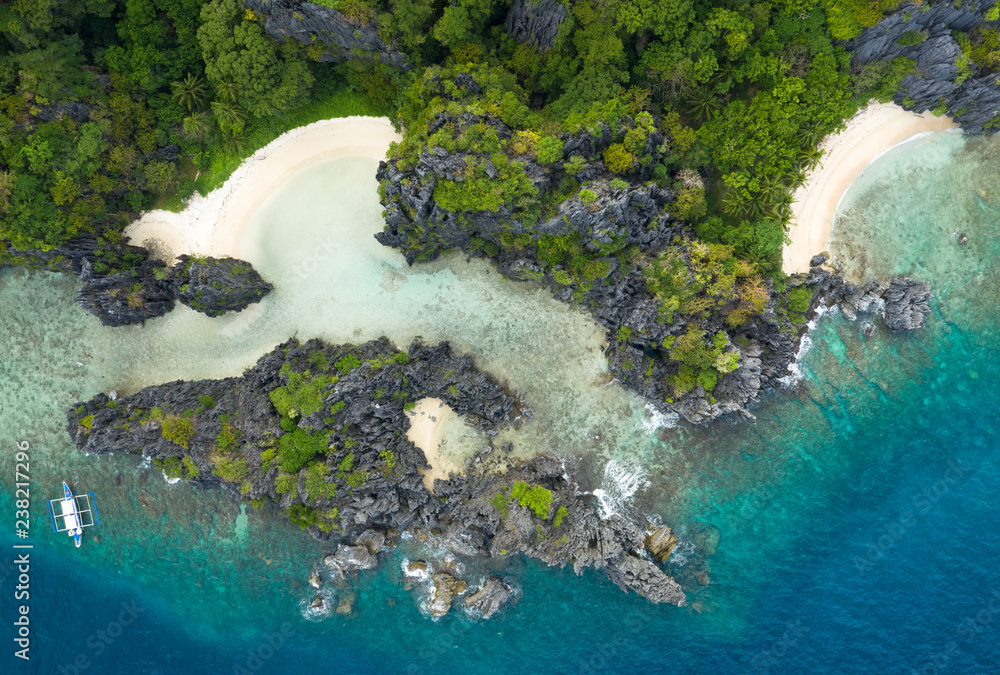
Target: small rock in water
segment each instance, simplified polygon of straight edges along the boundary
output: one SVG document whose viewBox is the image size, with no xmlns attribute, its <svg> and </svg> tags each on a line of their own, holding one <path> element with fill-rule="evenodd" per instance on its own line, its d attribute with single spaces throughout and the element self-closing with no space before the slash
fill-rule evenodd
<svg viewBox="0 0 1000 675">
<path fill-rule="evenodd" d="M 870 337 L 874 334 L 875 330 L 875 326 L 867 321 L 863 326 L 863 334 L 865 338 Z"/>
<path fill-rule="evenodd" d="M 318 609 L 323 607 L 325 602 L 322 598 L 316 597 L 311 604 L 311 608 Z"/>
<path fill-rule="evenodd" d="M 962 233 L 958 235 L 958 242 L 960 246 L 965 246 L 968 242 L 968 237 L 963 233 Z"/>
<path fill-rule="evenodd" d="M 345 593 L 341 598 L 336 609 L 336 613 L 342 615 L 348 615 L 353 612 L 356 599 L 356 595 L 353 593 Z"/>
<path fill-rule="evenodd" d="M 707 571 L 702 570 L 697 573 L 696 577 L 698 582 L 702 585 L 709 585 L 711 581 L 710 577 Z"/>
<path fill-rule="evenodd" d="M 318 589 L 321 585 L 321 579 L 318 573 L 314 571 L 311 576 L 309 580 L 309 584 L 313 587 Z"/>
<path fill-rule="evenodd" d="M 511 596 L 511 587 L 496 576 L 492 576 L 485 581 L 482 587 L 471 596 L 465 600 L 465 606 L 482 612 L 483 619 L 488 619 L 504 605 Z"/>
<path fill-rule="evenodd" d="M 653 556 L 657 561 L 661 563 L 667 560 L 677 543 L 677 537 L 669 527 L 664 526 L 656 529 L 646 534 L 645 541 L 645 547 Z"/>
<path fill-rule="evenodd" d="M 428 567 L 426 561 L 413 561 L 408 564 L 407 571 L 410 574 L 420 574 L 426 572 Z"/>
</svg>

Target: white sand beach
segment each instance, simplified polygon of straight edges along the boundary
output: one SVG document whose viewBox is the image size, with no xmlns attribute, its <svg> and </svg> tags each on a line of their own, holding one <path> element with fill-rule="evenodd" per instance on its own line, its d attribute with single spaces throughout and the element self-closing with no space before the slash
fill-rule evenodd
<svg viewBox="0 0 1000 675">
<path fill-rule="evenodd" d="M 125 230 L 132 243 L 147 246 L 170 262 L 181 253 L 239 257 L 240 240 L 244 227 L 254 212 L 274 190 L 306 166 L 339 155 L 357 155 L 384 158 L 390 143 L 401 139 L 387 118 L 361 117 L 346 117 L 319 121 L 287 132 L 246 159 L 225 184 L 205 197 L 195 194 L 181 213 L 158 210 L 146 212 Z"/>
<path fill-rule="evenodd" d="M 458 418 L 457 414 L 438 398 L 425 398 L 416 402 L 415 408 L 406 412 L 410 425 L 406 437 L 423 451 L 431 468 L 427 470 L 420 470 L 426 489 L 433 491 L 433 481 L 438 478 L 447 480 L 450 474 L 462 474 L 462 469 L 440 452 L 444 431 L 447 425 Z"/>
<path fill-rule="evenodd" d="M 892 147 L 923 134 L 959 128 L 948 116 L 937 117 L 928 112 L 919 115 L 905 110 L 893 104 L 873 104 L 849 120 L 844 131 L 827 137 L 820 146 L 825 152 L 816 169 L 812 171 L 806 183 L 794 193 L 795 202 L 792 207 L 793 221 L 790 230 L 791 243 L 783 250 L 783 271 L 788 274 L 808 272 L 810 259 L 826 249 L 839 201 L 851 184 L 869 164 Z"/>
</svg>

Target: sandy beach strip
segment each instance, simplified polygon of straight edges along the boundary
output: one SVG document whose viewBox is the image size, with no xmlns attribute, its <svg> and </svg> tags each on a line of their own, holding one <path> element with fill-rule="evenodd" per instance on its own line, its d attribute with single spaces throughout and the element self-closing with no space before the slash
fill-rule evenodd
<svg viewBox="0 0 1000 675">
<path fill-rule="evenodd" d="M 441 448 L 445 427 L 458 419 L 456 413 L 438 398 L 425 398 L 418 401 L 413 409 L 406 412 L 410 425 L 406 435 L 409 440 L 422 450 L 431 468 L 426 470 L 419 470 L 422 475 L 425 487 L 432 492 L 435 479 L 447 480 L 450 474 L 458 474 L 462 472 L 460 467 L 456 466 L 454 462 L 442 454 Z"/>
<path fill-rule="evenodd" d="M 809 260 L 826 249 L 839 201 L 851 184 L 869 164 L 892 147 L 923 134 L 958 128 L 952 119 L 946 116 L 937 117 L 928 112 L 919 115 L 905 110 L 893 104 L 872 104 L 849 120 L 844 131 L 827 137 L 820 146 L 825 152 L 816 169 L 811 172 L 806 183 L 794 193 L 793 218 L 789 235 L 792 242 L 783 250 L 783 271 L 787 274 L 809 272 Z"/>
<path fill-rule="evenodd" d="M 297 172 L 314 163 L 341 155 L 385 158 L 390 142 L 402 140 L 387 118 L 361 117 L 348 117 L 324 120 L 288 131 L 247 158 L 225 183 L 205 197 L 195 194 L 181 213 L 158 210 L 146 212 L 124 231 L 132 243 L 142 245 L 149 240 L 149 247 L 169 262 L 182 253 L 239 257 L 242 232 L 251 216 L 275 189 L 279 188 Z"/>
</svg>

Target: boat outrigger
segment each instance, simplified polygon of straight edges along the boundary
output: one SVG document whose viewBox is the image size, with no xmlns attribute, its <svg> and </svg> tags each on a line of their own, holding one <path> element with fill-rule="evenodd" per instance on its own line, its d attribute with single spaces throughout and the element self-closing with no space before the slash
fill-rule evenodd
<svg viewBox="0 0 1000 675">
<path fill-rule="evenodd" d="M 54 533 L 64 532 L 73 537 L 77 548 L 81 546 L 83 528 L 100 524 L 99 516 L 96 506 L 96 499 L 93 493 L 79 495 L 75 495 L 64 480 L 63 485 L 64 494 L 63 498 L 47 500 Z"/>
</svg>

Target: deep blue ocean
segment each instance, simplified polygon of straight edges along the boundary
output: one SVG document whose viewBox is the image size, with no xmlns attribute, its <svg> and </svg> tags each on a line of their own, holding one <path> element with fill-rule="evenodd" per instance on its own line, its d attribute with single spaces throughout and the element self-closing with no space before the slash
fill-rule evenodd
<svg viewBox="0 0 1000 675">
<path fill-rule="evenodd" d="M 601 573 L 554 569 L 515 559 L 501 572 L 519 587 L 518 600 L 489 622 L 477 622 L 457 611 L 433 622 L 401 586 L 400 562 L 412 553 L 402 546 L 377 572 L 360 576 L 355 614 L 309 622 L 300 611 L 308 571 L 325 551 L 267 509 L 247 512 L 250 538 L 232 532 L 239 508 L 222 496 L 147 478 L 134 458 L 89 458 L 42 447 L 45 459 L 86 476 L 124 479 L 120 501 L 109 501 L 107 526 L 79 552 L 44 528 L 42 495 L 34 497 L 30 579 L 31 661 L 14 658 L 13 508 L 11 447 L 15 439 L 34 438 L 17 406 L 54 414 L 53 435 L 61 431 L 60 409 L 28 391 L 3 391 L 4 416 L 17 420 L 4 427 L 0 510 L 8 520 L 0 529 L 0 619 L 4 624 L 0 673 L 192 673 L 660 673 L 1000 673 L 1000 208 L 1000 150 L 942 134 L 899 147 L 868 168 L 841 207 L 834 252 L 870 247 L 867 274 L 908 273 L 934 282 L 934 309 L 925 331 L 893 336 L 880 327 L 871 338 L 833 311 L 817 321 L 796 382 L 759 402 L 756 423 L 723 421 L 708 429 L 660 428 L 641 452 L 649 484 L 635 497 L 634 508 L 661 517 L 690 536 L 692 555 L 680 548 L 669 566 L 684 581 L 689 607 L 658 606 L 615 588 Z M 51 294 L 32 304 L 38 316 L 69 301 L 71 285 L 53 277 L 0 272 L 0 296 L 28 287 Z M 27 334 L 45 320 L 12 303 L 5 320 Z M 31 359 L 22 344 L 6 354 L 8 383 Z M 718 552 L 707 558 L 696 551 L 707 527 L 718 533 Z M 955 232 L 968 233 L 969 246 L 958 247 Z M 165 495 L 162 505 L 141 495 Z"/>
</svg>

